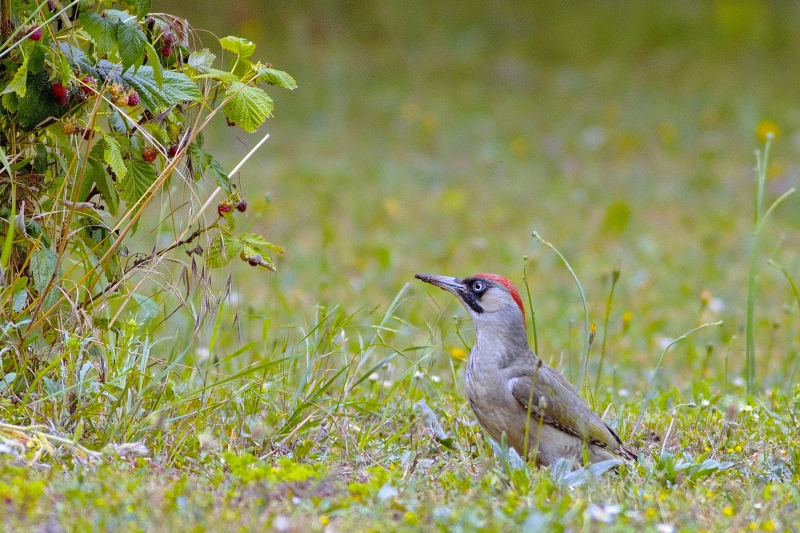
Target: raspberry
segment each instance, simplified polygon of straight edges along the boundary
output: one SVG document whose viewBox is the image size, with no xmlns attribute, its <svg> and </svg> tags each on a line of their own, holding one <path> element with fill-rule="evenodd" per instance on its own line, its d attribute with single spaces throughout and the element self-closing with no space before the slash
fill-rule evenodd
<svg viewBox="0 0 800 533">
<path fill-rule="evenodd" d="M 90 76 L 85 76 L 81 81 L 81 86 L 80 88 L 84 95 L 88 96 L 94 93 L 96 89 L 97 85 L 97 80 Z"/>
<path fill-rule="evenodd" d="M 51 89 L 54 96 L 59 97 L 67 96 L 68 92 L 67 88 L 60 82 L 56 82 L 52 85 Z"/>
<path fill-rule="evenodd" d="M 152 147 L 145 147 L 142 151 L 142 156 L 145 161 L 151 164 L 156 158 L 158 153 L 157 150 Z"/>
<path fill-rule="evenodd" d="M 219 204 L 218 205 L 218 215 L 223 217 L 224 213 L 230 213 L 232 210 L 232 206 L 229 204 L 225 203 L 221 203 Z"/>
<path fill-rule="evenodd" d="M 62 132 L 67 135 L 71 135 L 77 132 L 78 131 L 78 127 L 75 123 L 69 122 L 65 122 L 62 126 Z"/>
<path fill-rule="evenodd" d="M 118 106 L 122 107 L 123 106 L 127 106 L 128 104 L 128 96 L 124 95 L 120 95 L 114 99 L 114 103 Z"/>
<path fill-rule="evenodd" d="M 241 212 L 242 213 L 246 211 L 248 206 L 247 202 L 243 199 L 237 203 L 235 207 L 237 211 Z"/>
<path fill-rule="evenodd" d="M 162 46 L 160 51 L 163 57 L 169 57 L 172 55 L 173 51 L 173 47 L 165 44 L 166 45 Z"/>
<path fill-rule="evenodd" d="M 178 144 L 174 144 L 169 147 L 167 154 L 169 158 L 174 158 L 178 151 Z"/>
<path fill-rule="evenodd" d="M 29 38 L 33 41 L 40 41 L 43 35 L 42 29 L 38 26 L 34 26 L 29 30 L 28 34 Z"/>
<path fill-rule="evenodd" d="M 165 33 L 163 36 L 163 44 L 170 47 L 174 45 L 176 41 L 176 36 L 172 33 Z"/>
<path fill-rule="evenodd" d="M 57 105 L 64 106 L 69 105 L 69 93 L 67 88 L 60 82 L 56 82 L 51 86 L 51 90 Z"/>
<path fill-rule="evenodd" d="M 138 105 L 140 100 L 138 93 L 135 91 L 128 96 L 127 102 L 127 106 L 134 107 Z"/>
<path fill-rule="evenodd" d="M 125 87 L 119 83 L 115 83 L 110 86 L 109 91 L 112 96 L 117 97 L 122 95 L 125 91 Z"/>
</svg>

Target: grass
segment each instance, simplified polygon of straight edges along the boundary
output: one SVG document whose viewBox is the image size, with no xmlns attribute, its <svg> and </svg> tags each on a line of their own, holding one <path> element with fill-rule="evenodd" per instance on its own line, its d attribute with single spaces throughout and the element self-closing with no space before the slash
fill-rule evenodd
<svg viewBox="0 0 800 533">
<path fill-rule="evenodd" d="M 241 1 L 220 14 L 212 5 L 184 15 L 219 34 L 243 33 L 299 79 L 300 90 L 276 97 L 279 114 L 267 127 L 271 137 L 240 171 L 252 227 L 286 249 L 275 277 L 235 265 L 231 276 L 163 322 L 132 316 L 114 344 L 98 350 L 76 337 L 64 353 L 38 363 L 42 378 L 25 398 L 10 394 L 0 380 L 0 494 L 4 514 L 0 531 L 216 531 L 270 529 L 278 531 L 678 531 L 795 530 L 800 522 L 797 367 L 800 332 L 797 291 L 800 212 L 791 196 L 759 228 L 760 256 L 752 255 L 753 149 L 762 147 L 766 131 L 777 132 L 761 182 L 763 203 L 771 205 L 798 182 L 796 135 L 800 128 L 800 108 L 791 90 L 800 80 L 789 66 L 800 51 L 796 6 L 789 3 L 606 3 L 557 7 L 472 1 L 453 6 L 367 1 L 356 12 L 345 3 L 296 2 L 270 8 Z M 529 284 L 539 353 L 576 384 L 584 367 L 586 319 L 572 276 L 557 256 L 530 236 L 534 230 L 552 242 L 569 262 L 585 294 L 589 321 L 602 326 L 604 360 L 591 352 L 584 376 L 588 401 L 644 459 L 598 480 L 499 461 L 465 403 L 461 385 L 472 327 L 453 299 L 412 282 L 414 272 L 460 275 L 492 270 Z M 225 145 L 231 169 L 263 135 L 231 139 L 224 122 L 205 142 Z M 748 297 L 758 299 L 751 315 L 756 394 L 747 392 Z M 702 329 L 666 350 L 686 332 L 721 319 L 723 326 Z"/>
</svg>

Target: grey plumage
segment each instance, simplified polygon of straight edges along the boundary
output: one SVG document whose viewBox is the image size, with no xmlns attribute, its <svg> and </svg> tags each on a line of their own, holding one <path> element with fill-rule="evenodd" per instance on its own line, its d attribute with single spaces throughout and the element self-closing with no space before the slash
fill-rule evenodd
<svg viewBox="0 0 800 533">
<path fill-rule="evenodd" d="M 481 426 L 498 442 L 504 432 L 509 444 L 521 454 L 535 457 L 537 463 L 546 466 L 561 458 L 593 462 L 609 459 L 634 460 L 636 456 L 626 449 L 617 434 L 587 406 L 564 377 L 534 354 L 528 343 L 522 303 L 517 290 L 506 278 L 492 274 L 480 274 L 463 279 L 418 273 L 417 278 L 453 293 L 468 311 L 476 326 L 476 339 L 468 360 L 465 378 L 466 396 Z"/>
</svg>

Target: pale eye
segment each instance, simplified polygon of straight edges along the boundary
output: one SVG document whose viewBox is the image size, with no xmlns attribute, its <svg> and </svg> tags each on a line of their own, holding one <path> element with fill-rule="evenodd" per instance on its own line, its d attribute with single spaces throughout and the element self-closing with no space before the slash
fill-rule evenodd
<svg viewBox="0 0 800 533">
<path fill-rule="evenodd" d="M 472 291 L 476 293 L 480 293 L 484 291 L 486 287 L 484 283 L 480 281 L 475 281 L 472 285 Z"/>
</svg>

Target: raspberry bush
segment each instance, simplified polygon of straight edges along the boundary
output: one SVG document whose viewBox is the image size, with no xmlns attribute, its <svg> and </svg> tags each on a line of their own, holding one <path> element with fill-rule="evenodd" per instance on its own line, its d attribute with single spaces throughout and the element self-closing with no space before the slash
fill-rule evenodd
<svg viewBox="0 0 800 533">
<path fill-rule="evenodd" d="M 272 114 L 273 102 L 262 86 L 297 87 L 292 76 L 252 59 L 256 45 L 243 38 L 225 37 L 206 49 L 187 21 L 164 13 L 150 13 L 150 0 L 116 2 L 83 0 L 64 3 L 23 1 L 2 2 L 0 58 L 0 226 L 0 307 L 2 366 L 6 384 L 21 394 L 52 371 L 47 358 L 74 334 L 85 339 L 89 348 L 102 345 L 106 335 L 124 330 L 125 316 L 154 317 L 158 305 L 171 301 L 158 279 L 186 276 L 184 291 L 201 286 L 190 278 L 207 279 L 194 263 L 200 259 L 209 268 L 223 267 L 238 256 L 244 263 L 275 269 L 269 253 L 282 251 L 259 235 L 236 233 L 233 210 L 214 212 L 214 205 L 240 205 L 244 200 L 232 184 L 229 175 L 203 145 L 203 128 L 218 114 L 252 133 Z M 170 243 L 145 241 L 166 226 L 171 230 Z M 143 217 L 149 206 L 161 202 L 161 217 Z M 217 187 L 210 193 L 196 184 L 206 179 Z"/>
</svg>

